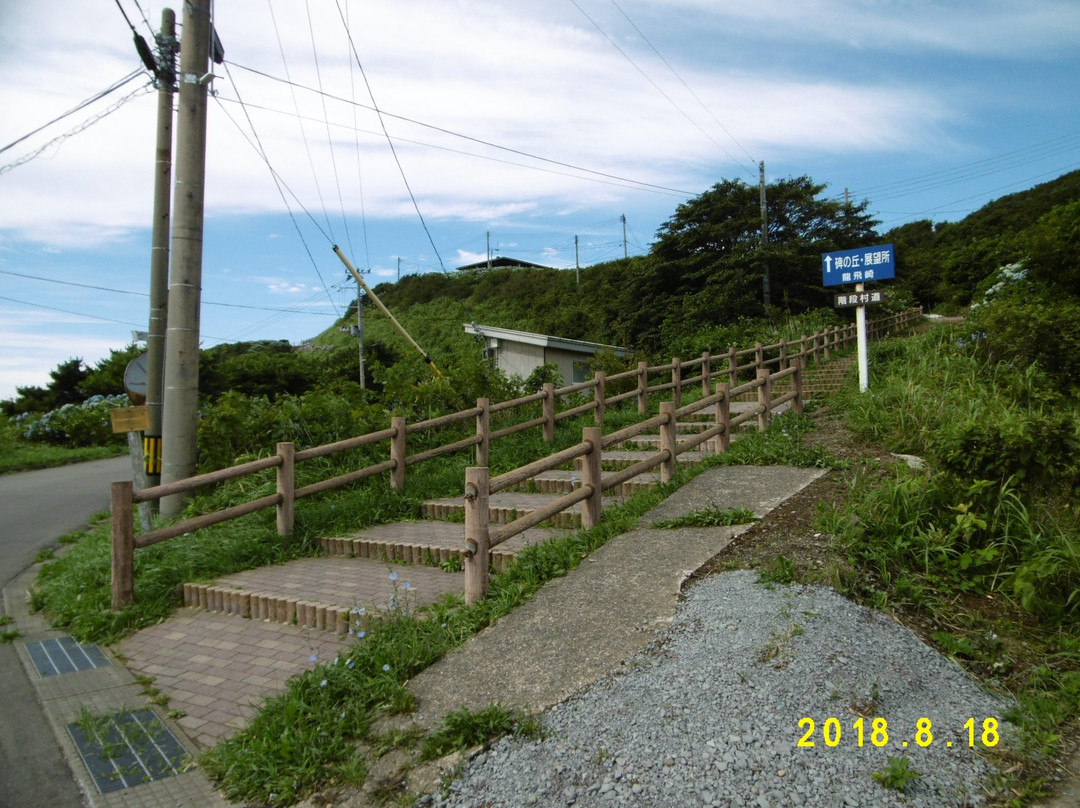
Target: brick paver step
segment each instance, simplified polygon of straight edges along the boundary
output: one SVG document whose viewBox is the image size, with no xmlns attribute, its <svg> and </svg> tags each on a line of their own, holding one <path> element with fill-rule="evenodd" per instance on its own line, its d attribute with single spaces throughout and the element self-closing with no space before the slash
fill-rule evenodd
<svg viewBox="0 0 1080 808">
<path fill-rule="evenodd" d="M 434 603 L 447 592 L 463 592 L 464 586 L 463 573 L 446 572 L 436 567 L 400 565 L 369 559 L 336 556 L 303 559 L 223 576 L 210 583 L 185 583 L 183 589 L 184 605 L 261 621 L 288 624 L 346 634 L 355 621 L 354 609 L 381 610 L 406 603 L 417 607 Z"/>
<path fill-rule="evenodd" d="M 553 495 L 518 492 L 500 492 L 489 496 L 489 522 L 493 524 L 506 524 L 546 506 L 559 497 Z M 426 501 L 421 508 L 426 519 L 457 519 L 464 513 L 464 499 L 460 497 L 450 497 Z M 577 503 L 553 517 L 550 522 L 556 527 L 561 528 L 578 529 L 581 523 L 581 504 Z"/>
<path fill-rule="evenodd" d="M 603 452 L 602 463 L 604 468 L 610 470 L 617 470 L 626 468 L 650 457 L 656 454 L 656 451 L 613 450 Z M 678 455 L 677 461 L 679 465 L 689 466 L 699 464 L 712 453 L 703 452 L 696 450 L 691 450 Z"/>
<path fill-rule="evenodd" d="M 538 492 L 542 493 L 564 495 L 581 486 L 582 475 L 580 471 L 558 470 L 553 470 L 538 475 L 532 478 L 530 483 Z M 646 472 L 605 492 L 605 495 L 612 494 L 623 496 L 630 496 L 641 491 L 650 489 L 659 484 L 659 474 L 655 472 Z M 615 472 L 605 472 L 601 476 L 610 476 Z"/>
<path fill-rule="evenodd" d="M 463 560 L 462 554 L 465 544 L 465 532 L 463 523 L 428 520 L 392 523 L 370 527 L 349 536 L 323 539 L 322 548 L 330 556 L 344 556 L 378 560 L 385 562 L 397 561 L 434 566 L 456 559 Z M 502 571 L 525 546 L 548 541 L 555 531 L 534 527 L 508 540 L 491 551 L 490 564 L 495 571 Z"/>
</svg>

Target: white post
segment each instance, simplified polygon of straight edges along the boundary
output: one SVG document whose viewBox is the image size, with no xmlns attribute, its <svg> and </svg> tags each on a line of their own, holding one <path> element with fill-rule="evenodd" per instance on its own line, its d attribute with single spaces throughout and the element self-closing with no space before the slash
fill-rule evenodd
<svg viewBox="0 0 1080 808">
<path fill-rule="evenodd" d="M 859 373 L 859 386 L 861 392 L 866 392 L 868 388 L 868 367 L 866 321 L 866 310 L 864 305 L 858 305 L 856 311 L 857 350 Z M 864 289 L 864 283 L 857 283 L 855 289 L 856 293 L 862 293 Z"/>
</svg>

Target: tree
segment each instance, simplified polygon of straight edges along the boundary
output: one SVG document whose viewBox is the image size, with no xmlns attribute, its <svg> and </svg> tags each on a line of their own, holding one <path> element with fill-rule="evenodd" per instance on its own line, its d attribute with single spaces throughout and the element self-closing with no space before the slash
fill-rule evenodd
<svg viewBox="0 0 1080 808">
<path fill-rule="evenodd" d="M 825 252 L 865 245 L 875 239 L 874 222 L 866 212 L 868 202 L 853 205 L 820 196 L 826 187 L 804 176 L 768 184 L 768 247 L 762 250 L 759 188 L 737 180 L 725 180 L 677 208 L 675 215 L 659 229 L 649 263 L 636 267 L 627 287 L 623 327 L 637 345 L 655 349 L 669 335 L 714 326 L 743 316 L 765 314 L 761 281 L 768 266 L 772 304 L 793 313 L 828 304 L 829 297 L 821 285 L 820 254 Z"/>
</svg>

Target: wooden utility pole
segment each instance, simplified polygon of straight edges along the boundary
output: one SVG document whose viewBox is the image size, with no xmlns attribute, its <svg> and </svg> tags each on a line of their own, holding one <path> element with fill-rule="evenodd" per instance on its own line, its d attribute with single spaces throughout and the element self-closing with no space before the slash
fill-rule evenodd
<svg viewBox="0 0 1080 808">
<path fill-rule="evenodd" d="M 157 74 L 158 100 L 154 200 L 150 270 L 150 305 L 147 344 L 147 368 L 146 401 L 149 417 L 149 426 L 143 436 L 143 449 L 146 485 L 151 487 L 160 483 L 164 362 L 168 299 L 170 201 L 172 174 L 172 127 L 176 48 L 174 11 L 167 8 L 162 11 L 160 32 L 157 37 L 161 62 Z M 156 509 L 156 503 L 150 502 L 146 505 Z"/>
<path fill-rule="evenodd" d="M 162 484 L 193 477 L 197 466 L 197 430 L 200 308 L 201 300 L 207 97 L 207 85 L 212 76 L 208 71 L 211 36 L 210 0 L 186 0 L 183 11 L 181 60 L 177 117 L 177 154 L 174 198 L 175 214 L 173 226 L 165 358 L 163 431 Z M 161 514 L 174 517 L 183 507 L 187 496 L 180 494 L 161 499 Z"/>
<path fill-rule="evenodd" d="M 627 223 L 627 219 L 624 213 L 620 217 L 622 225 L 623 235 L 624 259 L 628 259 Z"/>
<path fill-rule="evenodd" d="M 771 303 L 771 297 L 769 271 L 765 250 L 768 242 L 767 203 L 766 196 L 765 169 L 764 160 L 759 163 L 760 172 L 759 179 L 760 201 L 761 233 L 761 241 L 763 268 L 762 280 L 763 284 L 763 304 L 767 316 Z"/>
<path fill-rule="evenodd" d="M 366 388 L 364 352 L 364 326 L 362 298 L 363 290 L 359 282 L 357 285 L 357 334 L 359 345 L 359 382 L 362 389 Z"/>
<path fill-rule="evenodd" d="M 576 279 L 576 285 L 580 286 L 580 270 L 579 247 L 579 236 L 575 235 L 575 257 Z"/>
</svg>

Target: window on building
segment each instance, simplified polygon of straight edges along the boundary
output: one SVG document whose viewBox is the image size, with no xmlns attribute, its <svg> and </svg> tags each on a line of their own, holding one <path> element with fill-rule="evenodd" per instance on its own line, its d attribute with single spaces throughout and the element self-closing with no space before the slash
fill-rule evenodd
<svg viewBox="0 0 1080 808">
<path fill-rule="evenodd" d="M 590 364 L 586 361 L 574 361 L 572 367 L 572 384 L 577 384 L 589 380 L 591 377 Z"/>
</svg>

